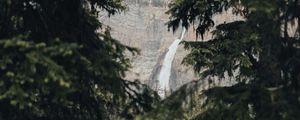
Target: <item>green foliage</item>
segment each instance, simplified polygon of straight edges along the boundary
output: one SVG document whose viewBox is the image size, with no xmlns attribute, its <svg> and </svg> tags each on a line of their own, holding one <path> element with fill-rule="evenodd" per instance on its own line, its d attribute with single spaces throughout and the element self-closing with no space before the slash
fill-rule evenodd
<svg viewBox="0 0 300 120">
<path fill-rule="evenodd" d="M 190 93 L 183 96 L 175 92 L 169 99 L 180 99 L 181 103 L 179 102 L 165 106 L 168 112 L 183 110 L 180 119 L 211 120 L 292 120 L 297 120 L 300 116 L 300 93 L 299 88 L 300 84 L 300 57 L 299 30 L 300 18 L 300 2 L 297 0 L 174 0 L 170 5 L 170 9 L 167 13 L 171 15 L 168 26 L 174 30 L 181 26 L 188 28 L 192 25 L 195 29 L 197 34 L 203 38 L 204 33 L 214 27 L 212 39 L 205 41 L 184 41 L 185 48 L 191 51 L 182 63 L 194 66 L 195 71 L 202 77 L 198 84 L 206 83 L 210 83 L 210 77 L 219 78 L 220 82 L 226 74 L 238 83 L 228 87 L 213 87 L 203 92 L 196 86 L 189 88 L 183 88 L 178 91 L 184 91 L 187 89 L 193 89 Z M 238 21 L 216 25 L 211 17 L 230 10 L 243 18 Z M 152 114 L 164 114 L 164 112 L 155 109 Z M 183 107 L 185 102 L 187 105 L 192 104 L 189 110 Z M 176 110 L 169 109 L 177 105 L 182 105 Z M 298 29 L 292 30 L 288 25 L 296 26 Z M 193 109 L 198 109 L 196 113 Z M 186 115 L 191 115 L 185 119 Z"/>
<path fill-rule="evenodd" d="M 245 81 L 245 77 L 249 78 L 254 76 L 255 72 L 252 68 L 257 64 L 255 57 L 261 50 L 260 46 L 257 40 L 258 36 L 256 32 L 252 30 L 245 29 L 245 22 L 241 21 L 237 21 L 235 22 L 217 26 L 217 30 L 213 31 L 214 38 L 206 42 L 185 42 L 185 48 L 191 50 L 191 53 L 187 55 L 183 62 L 187 64 L 193 65 L 196 71 L 200 73 L 202 77 L 213 76 L 217 76 L 224 77 L 224 73 L 227 72 L 229 76 L 233 76 L 234 71 L 238 69 L 241 71 L 238 77 L 237 77 L 239 81 Z M 211 68 L 202 72 L 200 71 L 206 68 Z"/>
<path fill-rule="evenodd" d="M 170 8 L 167 14 L 171 14 L 170 19 L 171 20 L 167 23 L 169 28 L 171 27 L 174 32 L 177 29 L 180 24 L 185 27 L 187 28 L 191 25 L 188 23 L 196 24 L 198 25 L 196 29 L 197 35 L 201 35 L 203 37 L 204 33 L 212 27 L 214 26 L 214 22 L 211 18 L 214 14 L 219 13 L 229 8 L 231 6 L 227 5 L 232 1 L 222 0 L 175 0 L 169 4 Z M 237 0 L 232 0 L 233 3 Z M 197 20 L 197 22 L 194 21 Z"/>
<path fill-rule="evenodd" d="M 109 28 L 102 28 L 102 24 L 97 19 L 97 13 L 103 10 L 113 15 L 125 9 L 121 0 L 1 0 L 0 3 L 0 96 L 0 119 L 15 120 L 39 119 L 44 120 L 90 120 L 131 118 L 135 115 L 145 111 L 149 111 L 152 107 L 152 103 L 156 102 L 154 93 L 144 86 L 133 89 L 129 86 L 140 84 L 133 82 L 127 82 L 122 79 L 126 70 L 130 67 L 130 63 L 129 59 L 125 57 L 125 51 L 129 51 L 134 54 L 138 53 L 137 49 L 126 46 L 111 37 L 109 32 Z M 134 110 L 134 112 L 128 110 L 129 108 Z"/>
<path fill-rule="evenodd" d="M 183 86 L 178 90 L 171 94 L 171 95 L 164 99 L 154 107 L 156 108 L 152 110 L 143 115 L 137 117 L 136 120 L 170 120 L 168 119 L 177 120 L 181 120 L 193 118 L 189 113 L 196 112 L 197 114 L 198 110 L 197 107 L 201 107 L 198 105 L 199 101 L 196 101 L 196 104 L 194 100 L 200 100 L 204 97 L 200 96 L 198 91 L 202 88 L 199 88 L 199 83 L 195 82 L 193 82 Z"/>
</svg>

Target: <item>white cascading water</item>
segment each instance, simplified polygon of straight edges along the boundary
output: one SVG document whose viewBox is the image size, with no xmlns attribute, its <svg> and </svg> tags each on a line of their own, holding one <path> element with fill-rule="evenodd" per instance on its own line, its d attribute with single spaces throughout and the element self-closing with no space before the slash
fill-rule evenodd
<svg viewBox="0 0 300 120">
<path fill-rule="evenodd" d="M 176 53 L 177 48 L 179 44 L 182 40 L 186 31 L 186 30 L 184 27 L 183 30 L 181 34 L 180 38 L 175 40 L 168 49 L 168 51 L 166 55 L 165 56 L 160 73 L 159 72 L 158 82 L 159 80 L 158 94 L 161 98 L 165 98 L 166 94 L 166 93 L 170 91 L 169 80 L 171 75 L 171 71 L 172 63 Z"/>
</svg>

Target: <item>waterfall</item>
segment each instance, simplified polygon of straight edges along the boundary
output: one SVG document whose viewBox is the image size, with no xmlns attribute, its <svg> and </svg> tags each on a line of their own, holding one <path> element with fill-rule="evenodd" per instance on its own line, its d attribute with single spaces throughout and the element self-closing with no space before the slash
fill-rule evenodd
<svg viewBox="0 0 300 120">
<path fill-rule="evenodd" d="M 173 60 L 175 56 L 178 45 L 182 40 L 187 29 L 183 28 L 180 38 L 175 40 L 168 49 L 168 52 L 167 52 L 163 61 L 162 67 L 160 73 L 159 72 L 158 82 L 159 80 L 158 94 L 161 98 L 165 98 L 166 94 L 166 93 L 170 91 L 169 81 L 171 74 L 171 69 Z"/>
</svg>

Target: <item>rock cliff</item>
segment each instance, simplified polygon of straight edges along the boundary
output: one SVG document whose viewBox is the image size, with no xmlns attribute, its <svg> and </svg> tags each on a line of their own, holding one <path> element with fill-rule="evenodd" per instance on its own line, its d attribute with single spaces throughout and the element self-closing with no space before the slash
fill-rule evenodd
<svg viewBox="0 0 300 120">
<path fill-rule="evenodd" d="M 106 25 L 111 26 L 112 30 L 112 36 L 117 39 L 121 41 L 122 43 L 130 46 L 139 48 L 141 51 L 141 55 L 135 57 L 131 57 L 133 66 L 130 70 L 126 75 L 126 79 L 131 80 L 138 80 L 143 83 L 148 85 L 155 90 L 157 89 L 157 77 L 158 77 L 163 59 L 167 51 L 167 48 L 171 45 L 174 40 L 180 37 L 181 29 L 176 32 L 169 31 L 165 24 L 168 20 L 168 15 L 165 14 L 168 8 L 167 6 L 170 0 L 125 0 L 128 9 L 124 12 L 120 14 L 110 17 L 105 16 L 107 15 L 100 15 L 100 20 Z M 197 78 L 193 71 L 191 66 L 185 66 L 181 64 L 182 60 L 186 56 L 188 52 L 183 47 L 183 45 L 179 45 L 173 63 L 172 67 L 172 71 L 170 79 L 170 86 L 171 90 L 175 90 L 184 84 L 193 80 L 196 80 Z M 226 13 L 224 14 L 215 16 L 214 18 L 217 24 L 226 21 L 230 21 L 238 19 L 231 14 Z M 190 29 L 185 35 L 184 40 L 195 40 L 196 38 L 194 31 Z M 208 34 L 205 37 L 206 40 L 212 36 Z"/>
</svg>

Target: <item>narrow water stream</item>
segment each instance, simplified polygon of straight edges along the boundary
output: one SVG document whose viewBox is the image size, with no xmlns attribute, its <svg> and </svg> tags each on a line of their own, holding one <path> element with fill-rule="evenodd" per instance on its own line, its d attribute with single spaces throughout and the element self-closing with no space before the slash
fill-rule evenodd
<svg viewBox="0 0 300 120">
<path fill-rule="evenodd" d="M 182 40 L 187 29 L 183 28 L 180 38 L 175 40 L 174 41 L 168 49 L 168 51 L 165 56 L 163 62 L 161 70 L 158 77 L 159 83 L 158 94 L 161 98 L 165 98 L 167 93 L 170 92 L 170 88 L 169 81 L 171 75 L 171 71 L 172 63 L 176 53 L 177 48 L 179 44 Z"/>
</svg>

